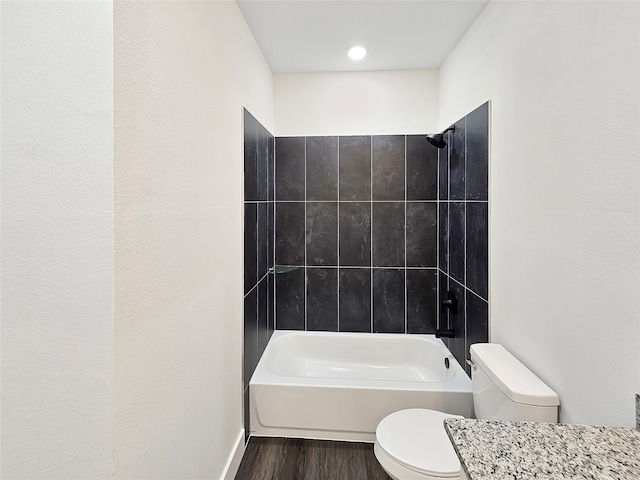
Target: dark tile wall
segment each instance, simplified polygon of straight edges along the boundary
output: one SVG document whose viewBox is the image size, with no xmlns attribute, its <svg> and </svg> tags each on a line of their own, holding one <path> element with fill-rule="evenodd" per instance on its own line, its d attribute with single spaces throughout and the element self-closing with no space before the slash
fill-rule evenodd
<svg viewBox="0 0 640 480">
<path fill-rule="evenodd" d="M 434 333 L 437 325 L 438 239 L 438 151 L 426 142 L 426 135 L 379 135 L 374 136 L 280 137 L 275 139 L 276 159 L 276 214 L 275 267 L 276 305 L 276 329 L 286 329 L 362 332 Z"/>
<path fill-rule="evenodd" d="M 274 197 L 275 139 L 247 110 L 244 110 L 244 295 L 244 346 L 243 369 L 244 413 L 245 434 L 248 439 L 249 432 L 249 381 L 274 329 L 275 289 L 273 275 L 268 274 L 274 267 L 274 246 L 275 208 Z M 287 218 L 293 218 L 290 223 L 294 223 L 296 212 L 294 208 L 284 212 Z M 304 223 L 304 209 L 300 221 Z"/>
<path fill-rule="evenodd" d="M 246 228 L 245 255 L 253 250 L 254 237 L 258 254 L 262 256 L 259 244 L 262 209 L 267 208 L 267 229 L 271 233 L 275 221 L 275 246 L 267 248 L 266 269 L 275 264 L 275 283 L 267 278 L 267 298 L 272 299 L 275 290 L 275 328 L 282 329 L 360 332 L 434 333 L 437 328 L 455 330 L 456 337 L 445 341 L 460 363 L 466 367 L 470 344 L 488 341 L 488 136 L 489 106 L 487 102 L 454 124 L 456 131 L 446 134 L 447 148 L 439 150 L 428 143 L 425 135 L 396 135 L 301 137 L 268 137 L 268 155 L 275 144 L 275 175 L 271 163 L 267 163 L 267 203 L 249 202 L 245 211 L 245 222 L 256 222 L 255 231 L 251 225 Z M 245 159 L 261 152 L 259 128 L 254 140 L 250 133 L 246 136 Z M 262 170 L 258 167 L 245 175 L 245 192 L 260 198 L 260 187 L 252 191 L 254 179 L 260 177 Z M 255 268 L 245 262 L 245 289 L 266 270 L 257 261 Z M 455 313 L 441 305 L 449 291 L 458 299 Z M 260 357 L 263 334 L 258 330 L 255 334 L 258 344 L 256 359 Z M 267 333 L 273 326 L 273 317 L 267 316 Z M 260 325 L 264 320 L 259 307 L 256 314 Z M 252 329 L 246 329 L 248 341 L 252 341 Z M 275 178 L 275 188 L 268 182 Z"/>
<path fill-rule="evenodd" d="M 439 309 L 439 321 L 442 328 L 447 327 L 456 331 L 456 337 L 445 341 L 462 366 L 469 370 L 465 360 L 469 358 L 469 348 L 472 343 L 488 342 L 488 145 L 489 105 L 488 101 L 454 124 L 455 132 L 446 133 L 447 147 L 438 151 L 439 201 L 438 209 L 439 235 L 438 239 L 439 301 L 447 299 L 447 292 L 453 293 L 458 301 L 457 314 L 443 307 Z"/>
</svg>

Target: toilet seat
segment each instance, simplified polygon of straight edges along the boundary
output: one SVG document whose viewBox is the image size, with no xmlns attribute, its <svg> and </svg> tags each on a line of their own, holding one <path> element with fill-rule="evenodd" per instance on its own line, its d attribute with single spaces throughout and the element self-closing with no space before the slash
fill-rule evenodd
<svg viewBox="0 0 640 480">
<path fill-rule="evenodd" d="M 400 479 L 448 479 L 460 478 L 460 464 L 458 458 L 444 429 L 443 420 L 447 418 L 463 418 L 458 416 L 427 409 L 408 409 L 392 413 L 381 421 L 376 430 L 376 439 L 374 449 L 377 458 L 385 470 L 393 476 Z"/>
</svg>

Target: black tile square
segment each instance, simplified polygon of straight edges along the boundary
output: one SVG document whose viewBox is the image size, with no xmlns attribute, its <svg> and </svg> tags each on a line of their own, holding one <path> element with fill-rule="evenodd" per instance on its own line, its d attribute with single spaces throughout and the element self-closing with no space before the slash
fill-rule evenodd
<svg viewBox="0 0 640 480">
<path fill-rule="evenodd" d="M 450 186 L 450 200 L 465 200 L 465 123 L 464 118 L 455 123 L 455 132 L 447 134 L 448 138 L 447 142 L 449 146 L 449 164 Z"/>
<path fill-rule="evenodd" d="M 472 290 L 484 298 L 488 300 L 488 204 L 484 202 L 466 202 L 466 287 Z"/>
<path fill-rule="evenodd" d="M 305 206 L 304 202 L 276 202 L 276 238 L 275 263 L 279 265 L 304 265 L 305 251 Z"/>
<path fill-rule="evenodd" d="M 449 223 L 450 227 L 449 234 L 449 275 L 464 285 L 465 278 L 465 204 L 461 202 L 453 202 L 449 204 Z"/>
<path fill-rule="evenodd" d="M 438 259 L 438 267 L 446 273 L 448 273 L 449 267 L 448 263 L 449 259 L 449 202 L 442 202 L 438 204 L 439 212 L 438 227 L 439 231 L 438 240 L 439 244 Z"/>
<path fill-rule="evenodd" d="M 338 200 L 338 137 L 334 136 L 326 136 L 322 137 L 306 137 L 306 195 L 307 201 L 328 200 Z"/>
<path fill-rule="evenodd" d="M 328 265 L 335 266 L 338 264 L 337 253 L 337 231 L 338 217 L 337 202 L 307 202 L 306 207 L 306 231 L 307 253 L 307 264 L 317 266 Z"/>
<path fill-rule="evenodd" d="M 347 136 L 345 137 L 339 137 L 339 200 L 362 201 L 367 201 L 371 199 L 371 136 Z"/>
<path fill-rule="evenodd" d="M 449 349 L 461 366 L 465 366 L 465 350 L 466 346 L 465 338 L 466 332 L 465 311 L 465 289 L 461 285 L 451 279 L 449 285 L 449 289 L 454 295 L 457 300 L 457 314 L 449 313 L 449 327 L 455 330 L 455 338 L 449 339 Z"/>
<path fill-rule="evenodd" d="M 244 301 L 244 372 L 243 377 L 245 386 L 247 386 L 258 362 L 258 349 L 257 318 L 257 288 L 255 288 L 245 296 Z"/>
<path fill-rule="evenodd" d="M 405 200 L 405 139 L 404 135 L 380 135 L 372 137 L 372 163 L 373 175 L 372 180 L 373 194 L 373 200 Z"/>
<path fill-rule="evenodd" d="M 267 268 L 269 269 L 273 268 L 274 264 L 274 253 L 275 231 L 275 203 L 270 201 L 267 205 Z"/>
<path fill-rule="evenodd" d="M 488 200 L 488 136 L 489 106 L 488 102 L 469 113 L 466 118 L 466 200 Z"/>
<path fill-rule="evenodd" d="M 426 139 L 426 135 L 409 135 L 406 137 L 407 145 L 407 151 L 406 155 L 407 159 L 407 200 L 436 200 L 438 187 L 438 149 L 430 144 Z"/>
<path fill-rule="evenodd" d="M 254 201 L 258 200 L 257 174 L 257 136 L 258 122 L 245 108 L 244 113 L 244 201 Z"/>
<path fill-rule="evenodd" d="M 275 274 L 276 280 L 276 329 L 281 330 L 305 330 L 305 269 L 302 267 L 281 273 Z"/>
<path fill-rule="evenodd" d="M 407 279 L 407 333 L 422 334 L 432 334 L 436 332 L 438 309 L 437 284 L 438 272 L 434 269 L 410 269 L 406 271 Z"/>
<path fill-rule="evenodd" d="M 267 322 L 267 344 L 274 330 L 275 324 L 275 276 L 271 274 L 267 276 L 267 297 L 268 301 Z"/>
<path fill-rule="evenodd" d="M 277 137 L 275 141 L 276 145 L 275 155 L 276 201 L 305 201 L 305 137 Z"/>
<path fill-rule="evenodd" d="M 257 213 L 258 211 L 258 255 L 257 264 L 258 268 L 257 277 L 259 281 L 267 272 L 268 258 L 268 246 L 269 242 L 268 237 L 269 233 L 268 228 L 268 203 L 259 203 Z"/>
<path fill-rule="evenodd" d="M 257 187 L 258 199 L 262 201 L 268 201 L 268 140 L 269 134 L 265 127 L 262 124 L 258 123 L 257 152 Z"/>
<path fill-rule="evenodd" d="M 268 201 L 274 201 L 275 197 L 275 140 L 274 136 L 269 133 L 268 138 L 268 173 L 267 171 L 268 179 Z"/>
<path fill-rule="evenodd" d="M 257 252 L 258 248 L 257 243 L 257 204 L 245 203 L 244 206 L 244 293 L 246 294 L 257 282 Z"/>
<path fill-rule="evenodd" d="M 437 267 L 437 214 L 438 210 L 436 202 L 408 202 L 406 205 L 406 226 L 407 230 L 406 243 L 406 255 L 407 267 Z"/>
<path fill-rule="evenodd" d="M 340 202 L 339 207 L 339 261 L 341 266 L 370 266 L 371 258 L 371 203 L 349 202 Z"/>
<path fill-rule="evenodd" d="M 448 200 L 449 196 L 449 146 L 448 144 L 442 149 L 438 149 L 438 160 L 439 196 L 438 198 L 441 200 Z"/>
<path fill-rule="evenodd" d="M 404 202 L 380 202 L 372 204 L 373 212 L 373 219 L 372 223 L 373 235 L 373 266 L 404 266 L 405 260 L 405 206 Z"/>
<path fill-rule="evenodd" d="M 344 332 L 371 332 L 371 269 L 350 268 L 348 269 L 339 269 L 339 331 Z"/>
<path fill-rule="evenodd" d="M 405 333 L 405 273 L 404 269 L 373 269 L 373 330 L 377 333 Z"/>
<path fill-rule="evenodd" d="M 335 268 L 307 268 L 307 330 L 312 331 L 338 331 L 338 270 Z"/>
<path fill-rule="evenodd" d="M 467 337 L 466 358 L 470 358 L 469 347 L 475 343 L 488 343 L 488 303 L 468 290 L 466 292 L 467 320 L 466 324 L 467 328 Z"/>
<path fill-rule="evenodd" d="M 267 344 L 269 338 L 268 325 L 268 306 L 269 308 L 267 279 L 265 276 L 258 285 L 258 309 L 257 322 L 258 362 L 261 357 Z"/>
<path fill-rule="evenodd" d="M 449 277 L 439 270 L 438 275 L 437 304 L 438 319 L 437 328 L 440 329 L 449 329 L 449 310 L 443 303 L 447 298 L 447 292 L 449 289 Z M 443 340 L 446 344 L 448 342 L 444 339 Z"/>
</svg>

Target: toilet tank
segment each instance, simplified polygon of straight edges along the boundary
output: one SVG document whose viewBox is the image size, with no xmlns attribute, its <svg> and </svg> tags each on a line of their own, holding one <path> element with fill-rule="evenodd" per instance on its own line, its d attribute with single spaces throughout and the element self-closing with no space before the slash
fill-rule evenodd
<svg viewBox="0 0 640 480">
<path fill-rule="evenodd" d="M 473 399 L 476 418 L 480 419 L 547 422 L 554 423 L 558 420 L 559 397 L 554 391 L 503 347 L 498 344 L 472 344 L 470 348 L 472 367 Z"/>
</svg>

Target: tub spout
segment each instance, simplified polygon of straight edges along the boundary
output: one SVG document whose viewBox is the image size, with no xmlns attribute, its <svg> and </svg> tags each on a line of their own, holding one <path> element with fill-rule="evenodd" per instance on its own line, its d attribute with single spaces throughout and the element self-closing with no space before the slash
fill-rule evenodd
<svg viewBox="0 0 640 480">
<path fill-rule="evenodd" d="M 436 338 L 442 338 L 440 337 L 451 338 L 455 338 L 455 330 L 451 329 L 448 329 L 444 330 L 436 330 L 435 335 Z"/>
</svg>

